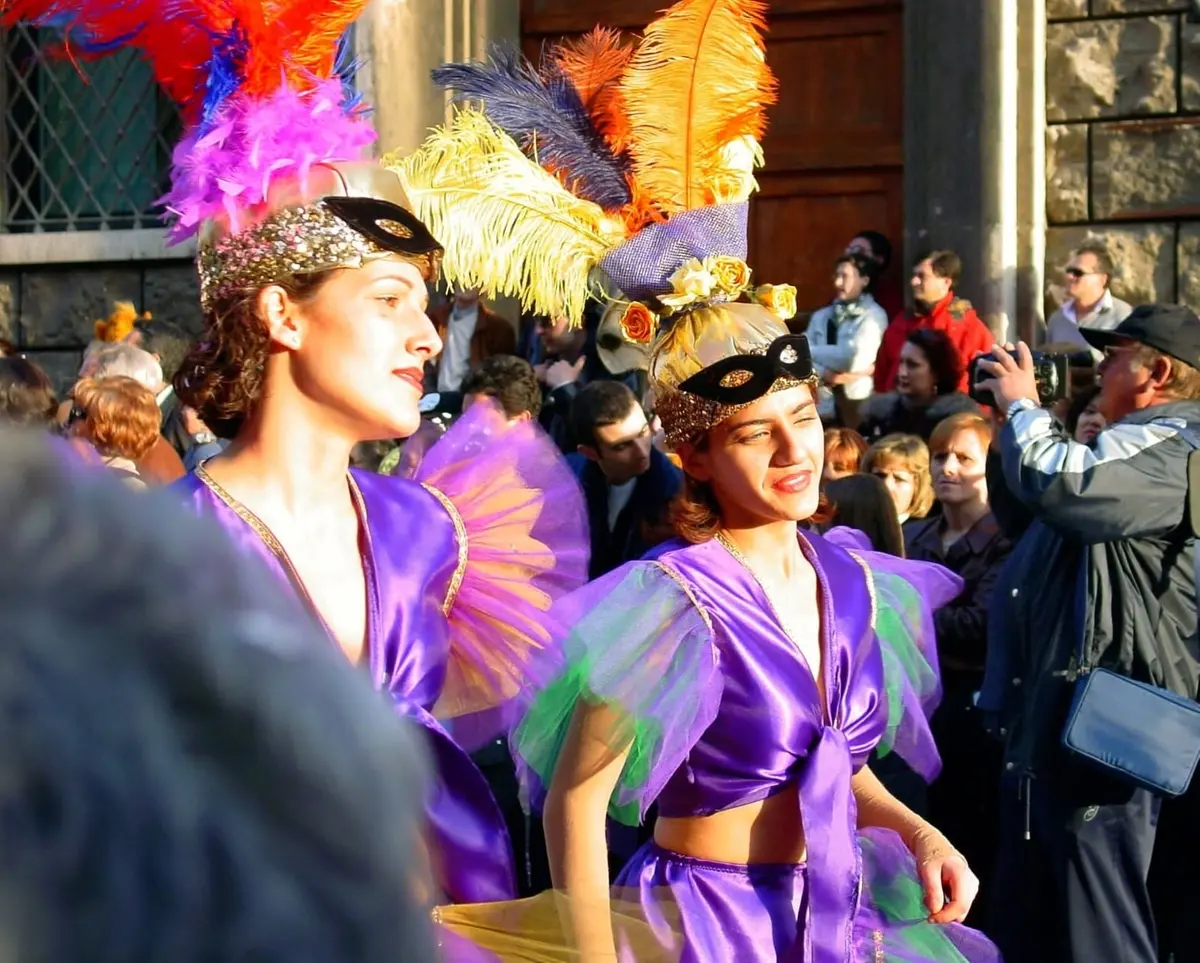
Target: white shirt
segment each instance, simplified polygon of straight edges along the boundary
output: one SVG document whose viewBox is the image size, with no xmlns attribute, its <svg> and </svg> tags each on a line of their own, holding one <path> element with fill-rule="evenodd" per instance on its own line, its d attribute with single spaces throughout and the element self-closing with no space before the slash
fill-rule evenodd
<svg viewBox="0 0 1200 963">
<path fill-rule="evenodd" d="M 887 315 L 870 294 L 866 293 L 861 296 L 838 325 L 836 343 L 828 344 L 828 322 L 836 307 L 836 303 L 821 309 L 813 314 L 806 332 L 814 366 L 819 374 L 865 371 L 874 363 L 888 325 Z M 846 384 L 843 388 L 846 398 L 861 402 L 872 394 L 874 381 L 872 375 L 865 375 Z M 818 411 L 824 419 L 832 418 L 836 412 L 836 404 L 832 391 L 826 386 L 819 388 Z"/>
<path fill-rule="evenodd" d="M 458 392 L 470 368 L 471 341 L 476 327 L 478 316 L 478 304 L 462 310 L 456 306 L 452 310 L 447 323 L 444 349 L 438 366 L 437 387 L 439 392 Z"/>
<path fill-rule="evenodd" d="M 627 505 L 631 497 L 637 477 L 619 485 L 609 485 L 608 490 L 608 514 L 607 519 L 610 532 L 615 529 L 616 523 L 621 513 Z"/>
</svg>

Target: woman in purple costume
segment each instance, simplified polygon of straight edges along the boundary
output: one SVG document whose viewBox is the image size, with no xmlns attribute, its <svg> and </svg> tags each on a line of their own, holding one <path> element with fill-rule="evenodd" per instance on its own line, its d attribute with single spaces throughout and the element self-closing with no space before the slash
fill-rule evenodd
<svg viewBox="0 0 1200 963">
<path fill-rule="evenodd" d="M 479 404 L 417 464 L 410 479 L 347 470 L 353 446 L 364 441 L 407 437 L 418 429 L 423 367 L 442 347 L 426 314 L 427 286 L 438 280 L 443 248 L 414 213 L 397 175 L 365 157 L 374 133 L 360 103 L 337 73 L 335 44 L 365 5 L 361 0 L 315 0 L 303 6 L 246 0 L 234 4 L 84 2 L 47 5 L 45 21 L 83 48 L 139 47 L 168 89 L 185 92 L 186 136 L 175 152 L 168 206 L 175 241 L 197 234 L 203 337 L 177 373 L 175 390 L 230 447 L 178 484 L 175 492 L 199 513 L 210 517 L 303 599 L 331 641 L 389 695 L 399 713 L 424 728 L 439 775 L 427 803 L 431 901 L 467 902 L 512 899 L 517 885 L 503 816 L 463 745 L 503 733 L 507 707 L 522 688 L 529 659 L 551 641 L 545 615 L 553 600 L 584 583 L 587 569 L 586 516 L 572 474 L 553 445 L 528 424 L 509 425 L 500 411 Z M 414 880 L 423 880 L 423 860 L 414 860 Z"/>
<path fill-rule="evenodd" d="M 299 220 L 304 254 L 272 255 L 261 225 L 207 244 L 200 252 L 206 323 L 204 340 L 180 368 L 175 390 L 230 447 L 176 486 L 181 495 L 271 568 L 305 600 L 332 640 L 392 698 L 399 712 L 425 727 L 440 778 L 428 808 L 434 883 L 451 903 L 513 899 L 516 879 L 504 821 L 485 781 L 460 744 L 501 734 L 505 706 L 521 689 L 528 657 L 551 640 L 543 621 L 550 602 L 586 580 L 586 520 L 572 475 L 552 444 L 530 423 L 508 424 L 501 411 L 478 404 L 424 456 L 411 478 L 391 478 L 347 468 L 352 447 L 362 441 L 410 436 L 418 427 L 422 368 L 441 346 L 426 313 L 426 283 L 435 279 L 439 248 L 410 210 L 396 176 L 370 163 L 314 166 L 303 194 L 294 183 L 263 223 Z M 221 255 L 222 244 L 263 252 L 249 278 Z M 349 248 L 330 251 L 319 243 L 331 220 Z M 393 244 L 372 224 L 381 216 L 405 231 Z M 369 204 L 362 221 L 342 222 L 338 213 Z"/>
<path fill-rule="evenodd" d="M 699 305 L 676 319 L 653 355 L 657 410 L 686 471 L 687 496 L 676 521 L 681 538 L 575 593 L 555 610 L 565 627 L 559 677 L 541 692 L 513 737 L 536 800 L 542 799 L 555 886 L 566 892 L 583 959 L 613 959 L 615 937 L 603 908 L 606 814 L 635 823 L 655 801 L 660 811 L 654 837 L 622 871 L 617 895 L 637 904 L 687 961 L 707 963 L 996 960 L 986 939 L 961 925 L 979 885 L 962 858 L 938 831 L 890 796 L 865 764 L 877 747 L 898 751 L 928 779 L 940 765 L 925 721 L 938 691 L 931 611 L 957 594 L 960 582 L 944 569 L 876 555 L 844 537 L 832 540 L 799 530 L 799 523 L 819 519 L 823 440 L 806 341 L 758 304 Z"/>
</svg>

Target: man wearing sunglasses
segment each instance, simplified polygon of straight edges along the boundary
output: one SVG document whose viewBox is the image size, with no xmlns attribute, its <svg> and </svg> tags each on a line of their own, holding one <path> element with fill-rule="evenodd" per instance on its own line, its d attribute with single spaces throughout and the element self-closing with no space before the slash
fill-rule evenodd
<svg viewBox="0 0 1200 963">
<path fill-rule="evenodd" d="M 1081 329 L 1113 330 L 1132 312 L 1131 304 L 1113 296 L 1109 287 L 1114 265 L 1105 246 L 1100 241 L 1087 241 L 1074 251 L 1064 271 L 1068 298 L 1050 319 L 1047 326 L 1046 341 L 1051 344 L 1071 343 L 1090 348 Z M 1101 356 L 1093 349 L 1097 362 Z"/>
</svg>

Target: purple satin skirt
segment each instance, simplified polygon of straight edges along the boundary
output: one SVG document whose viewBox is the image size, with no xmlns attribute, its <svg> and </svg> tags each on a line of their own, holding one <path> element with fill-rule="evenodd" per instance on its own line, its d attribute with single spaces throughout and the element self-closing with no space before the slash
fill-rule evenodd
<svg viewBox="0 0 1200 963">
<path fill-rule="evenodd" d="M 776 963 L 791 951 L 797 939 L 797 920 L 805 910 L 805 866 L 801 864 L 733 864 L 706 860 L 674 853 L 649 841 L 634 856 L 618 877 L 614 895 L 640 904 L 652 928 L 667 942 L 682 929 L 685 944 L 679 963 Z"/>
</svg>

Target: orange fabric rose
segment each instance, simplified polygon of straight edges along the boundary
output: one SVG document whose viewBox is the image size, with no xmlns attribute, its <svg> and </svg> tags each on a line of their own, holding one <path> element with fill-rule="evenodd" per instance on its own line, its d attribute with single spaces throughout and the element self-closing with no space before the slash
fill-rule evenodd
<svg viewBox="0 0 1200 963">
<path fill-rule="evenodd" d="M 640 344 L 648 344 L 653 338 L 655 327 L 655 322 L 653 314 L 647 306 L 638 302 L 632 302 L 625 310 L 620 320 L 620 326 L 623 334 L 627 340 Z"/>
</svg>

